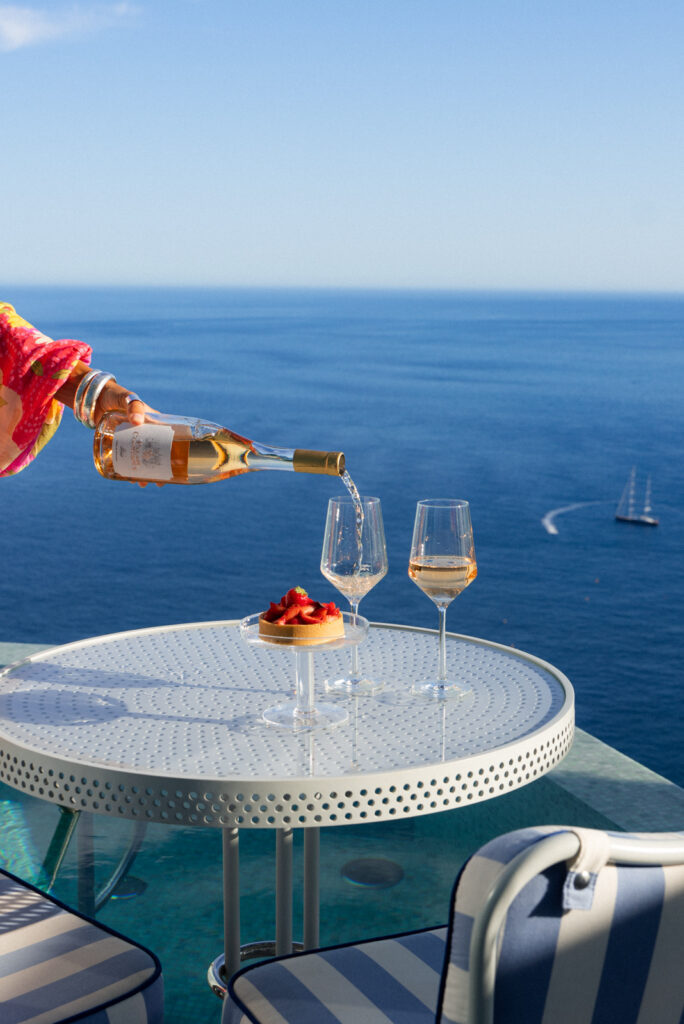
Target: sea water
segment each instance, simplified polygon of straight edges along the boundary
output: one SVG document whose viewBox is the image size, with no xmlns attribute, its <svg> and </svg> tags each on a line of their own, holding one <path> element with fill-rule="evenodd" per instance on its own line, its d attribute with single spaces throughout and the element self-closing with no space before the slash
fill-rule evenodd
<svg viewBox="0 0 684 1024">
<path fill-rule="evenodd" d="M 684 298 L 633 296 L 505 295 L 409 292 L 147 289 L 21 289 L 3 294 L 27 318 L 53 337 L 77 337 L 93 345 L 93 366 L 111 371 L 156 409 L 213 420 L 268 444 L 342 451 L 360 492 L 381 497 L 390 566 L 387 577 L 362 600 L 361 613 L 372 620 L 437 627 L 437 609 L 408 579 L 407 566 L 416 500 L 428 497 L 465 497 L 471 504 L 479 578 L 448 609 L 447 628 L 522 648 L 557 665 L 576 687 L 578 725 L 683 785 L 680 702 L 684 584 L 682 534 L 684 506 Z M 16 477 L 1 480 L 0 640 L 60 643 L 102 633 L 176 622 L 242 617 L 297 584 L 324 600 L 338 596 L 318 572 L 327 500 L 345 489 L 333 477 L 262 472 L 203 487 L 141 487 L 102 479 L 92 465 L 92 436 L 67 413 L 56 436 L 34 464 Z M 614 522 L 614 511 L 632 466 L 652 477 L 655 530 Z"/>
</svg>

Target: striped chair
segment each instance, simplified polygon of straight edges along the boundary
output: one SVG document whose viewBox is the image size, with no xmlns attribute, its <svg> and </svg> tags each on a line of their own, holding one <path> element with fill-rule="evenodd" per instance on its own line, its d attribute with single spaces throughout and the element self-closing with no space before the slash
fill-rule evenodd
<svg viewBox="0 0 684 1024">
<path fill-rule="evenodd" d="M 468 860 L 455 883 L 449 926 L 282 957 L 243 969 L 230 980 L 221 1024 L 487 1024 L 684 1024 L 684 835 L 630 835 L 550 826 L 515 831 L 491 841 Z"/>
<path fill-rule="evenodd" d="M 0 1024 L 65 1024 L 73 1021 L 79 1024 L 160 1024 L 163 1019 L 163 992 L 160 963 L 154 955 L 111 930 L 84 917 L 7 872 L 0 870 Z"/>
</svg>

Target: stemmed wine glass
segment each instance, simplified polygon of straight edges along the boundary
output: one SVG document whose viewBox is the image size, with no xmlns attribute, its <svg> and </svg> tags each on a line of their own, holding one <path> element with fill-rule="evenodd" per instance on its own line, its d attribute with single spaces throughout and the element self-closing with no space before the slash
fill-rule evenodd
<svg viewBox="0 0 684 1024">
<path fill-rule="evenodd" d="M 446 608 L 476 577 L 477 571 L 469 503 L 459 499 L 425 499 L 417 503 L 408 571 L 409 576 L 436 605 L 439 612 L 439 659 L 437 679 L 414 683 L 412 692 L 441 699 L 465 696 L 471 689 L 462 682 L 446 678 Z"/>
<path fill-rule="evenodd" d="M 386 575 L 388 568 L 386 545 L 380 499 L 376 497 L 359 497 L 350 495 L 330 498 L 328 506 L 320 568 L 322 573 L 349 601 L 352 617 L 357 617 L 360 600 Z M 326 688 L 350 694 L 364 695 L 378 692 L 383 686 L 382 682 L 365 678 L 360 674 L 358 648 L 353 646 L 351 652 L 351 670 L 348 677 L 326 681 Z"/>
</svg>

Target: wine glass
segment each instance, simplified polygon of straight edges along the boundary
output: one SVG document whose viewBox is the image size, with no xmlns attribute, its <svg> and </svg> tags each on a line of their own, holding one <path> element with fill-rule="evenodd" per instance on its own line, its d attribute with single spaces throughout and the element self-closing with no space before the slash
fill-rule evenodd
<svg viewBox="0 0 684 1024">
<path fill-rule="evenodd" d="M 322 573 L 349 602 L 353 619 L 357 616 L 360 600 L 387 574 L 388 564 L 380 498 L 345 495 L 329 499 L 320 568 Z M 377 693 L 383 686 L 382 682 L 365 678 L 360 674 L 358 648 L 353 645 L 351 653 L 351 668 L 349 676 L 325 682 L 327 689 L 358 695 Z"/>
<path fill-rule="evenodd" d="M 448 679 L 446 671 L 446 608 L 475 578 L 477 571 L 469 503 L 459 499 L 425 499 L 417 503 L 408 571 L 409 576 L 436 605 L 439 612 L 439 660 L 437 678 L 413 684 L 413 692 L 441 699 L 465 696 L 471 689 L 462 682 Z"/>
</svg>

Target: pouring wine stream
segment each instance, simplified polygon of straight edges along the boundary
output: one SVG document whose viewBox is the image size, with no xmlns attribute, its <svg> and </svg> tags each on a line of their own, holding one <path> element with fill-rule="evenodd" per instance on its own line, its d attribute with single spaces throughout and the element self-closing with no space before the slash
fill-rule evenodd
<svg viewBox="0 0 684 1024">
<path fill-rule="evenodd" d="M 363 548 L 362 539 L 364 519 L 364 514 L 363 505 L 357 488 L 348 471 L 345 469 L 342 475 L 342 480 L 349 493 L 355 509 L 356 515 L 356 526 L 358 546 L 358 571 L 360 574 L 363 558 Z M 355 614 L 357 612 L 352 608 Z"/>
</svg>

